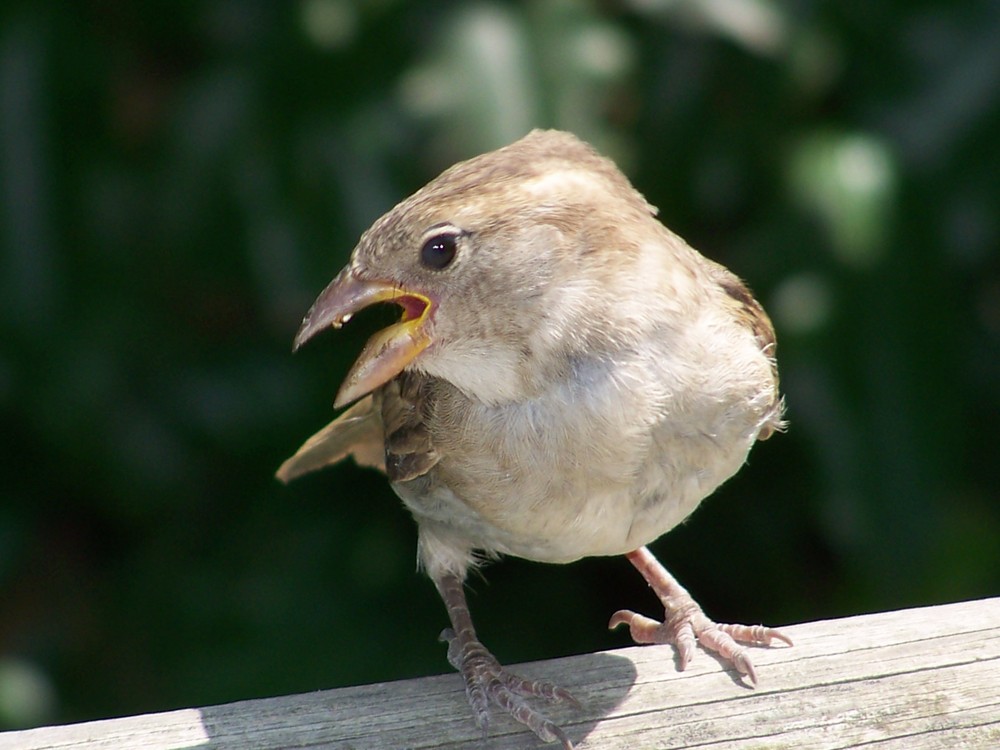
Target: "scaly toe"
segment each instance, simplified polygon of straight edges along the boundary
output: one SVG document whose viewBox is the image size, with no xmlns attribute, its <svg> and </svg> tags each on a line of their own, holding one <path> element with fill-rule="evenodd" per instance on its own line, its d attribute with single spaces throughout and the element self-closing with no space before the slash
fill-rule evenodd
<svg viewBox="0 0 1000 750">
<path fill-rule="evenodd" d="M 778 640 L 789 646 L 795 645 L 789 637 L 777 629 L 761 625 L 719 624 L 719 629 L 728 634 L 736 641 L 762 646 L 770 646 L 774 640 Z"/>
<path fill-rule="evenodd" d="M 481 643 L 475 640 L 462 644 L 451 628 L 441 632 L 440 640 L 448 642 L 448 660 L 462 675 L 465 682 L 467 697 L 475 715 L 478 726 L 483 730 L 485 736 L 488 730 L 491 704 L 498 707 L 529 728 L 544 742 L 560 742 L 565 750 L 573 750 L 572 744 L 563 730 L 530 704 L 528 698 L 538 698 L 550 702 L 566 702 L 579 708 L 579 703 L 570 692 L 552 683 L 525 679 L 506 670 Z"/>
</svg>

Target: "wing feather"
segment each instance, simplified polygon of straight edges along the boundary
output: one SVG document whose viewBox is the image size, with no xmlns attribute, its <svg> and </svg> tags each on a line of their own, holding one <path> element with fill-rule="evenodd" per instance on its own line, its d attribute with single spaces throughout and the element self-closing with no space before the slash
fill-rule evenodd
<svg viewBox="0 0 1000 750">
<path fill-rule="evenodd" d="M 361 466 L 372 467 L 385 473 L 385 442 L 381 414 L 371 394 L 370 395 L 349 408 L 333 421 L 306 441 L 295 454 L 284 462 L 276 473 L 278 479 L 286 483 L 307 473 L 318 470 L 350 456 Z"/>
</svg>

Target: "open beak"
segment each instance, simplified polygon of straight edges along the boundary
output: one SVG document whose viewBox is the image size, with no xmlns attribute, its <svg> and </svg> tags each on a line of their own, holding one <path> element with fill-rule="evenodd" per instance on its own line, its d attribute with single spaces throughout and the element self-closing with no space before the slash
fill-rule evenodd
<svg viewBox="0 0 1000 750">
<path fill-rule="evenodd" d="M 334 404 L 338 408 L 357 400 L 395 377 L 421 352 L 432 342 L 426 327 L 434 304 L 426 295 L 403 289 L 393 282 L 358 279 L 348 266 L 325 288 L 307 313 L 294 340 L 293 352 L 326 327 L 340 328 L 358 311 L 379 302 L 390 302 L 400 305 L 404 311 L 400 322 L 378 332 L 370 338 L 339 389 Z"/>
</svg>

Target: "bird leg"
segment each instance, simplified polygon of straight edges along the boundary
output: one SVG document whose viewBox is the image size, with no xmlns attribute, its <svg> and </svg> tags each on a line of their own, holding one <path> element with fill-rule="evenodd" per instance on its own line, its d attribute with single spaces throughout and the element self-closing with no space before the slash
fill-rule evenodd
<svg viewBox="0 0 1000 750">
<path fill-rule="evenodd" d="M 448 643 L 448 660 L 463 677 L 469 702 L 485 738 L 488 729 L 490 704 L 495 705 L 529 728 L 544 742 L 560 742 L 565 750 L 572 750 L 573 746 L 564 731 L 530 705 L 526 698 L 540 698 L 552 702 L 566 702 L 579 705 L 570 693 L 562 688 L 547 682 L 527 680 L 507 671 L 477 638 L 465 596 L 462 578 L 451 574 L 444 574 L 434 580 L 447 609 L 452 626 L 441 633 L 441 640 Z"/>
<path fill-rule="evenodd" d="M 665 616 L 662 623 L 629 610 L 621 610 L 613 614 L 609 624 L 611 629 L 626 623 L 636 643 L 673 643 L 678 651 L 679 669 L 683 671 L 692 658 L 696 641 L 734 666 L 739 673 L 748 677 L 753 686 L 757 684 L 757 674 L 748 652 L 739 643 L 768 646 L 775 639 L 792 646 L 792 640 L 778 630 L 760 625 L 718 624 L 709 619 L 691 596 L 651 553 L 645 546 L 625 555 L 641 574 L 660 599 L 665 609 Z"/>
</svg>

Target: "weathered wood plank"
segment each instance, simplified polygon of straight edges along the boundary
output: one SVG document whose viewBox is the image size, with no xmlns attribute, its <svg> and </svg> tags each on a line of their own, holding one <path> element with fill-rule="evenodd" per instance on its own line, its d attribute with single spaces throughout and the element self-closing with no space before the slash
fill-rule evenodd
<svg viewBox="0 0 1000 750">
<path fill-rule="evenodd" d="M 992 599 L 805 624 L 785 628 L 795 641 L 795 647 L 754 650 L 762 685 L 751 690 L 706 653 L 700 653 L 686 672 L 677 672 L 670 647 L 637 647 L 521 665 L 516 670 L 528 677 L 544 677 L 570 688 L 585 706 L 582 711 L 559 705 L 549 711 L 581 748 L 697 748 L 716 750 L 793 748 L 823 750 L 866 746 L 887 750 L 929 750 L 961 748 L 1000 748 L 1000 598 Z M 64 726 L 0 733 L 0 750 L 178 750 L 185 747 L 218 750 L 284 750 L 292 748 L 408 748 L 430 750 L 482 747 L 492 750 L 521 750 L 541 747 L 535 737 L 503 715 L 495 717 L 486 746 L 471 717 L 458 675 L 448 675 Z"/>
</svg>

